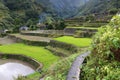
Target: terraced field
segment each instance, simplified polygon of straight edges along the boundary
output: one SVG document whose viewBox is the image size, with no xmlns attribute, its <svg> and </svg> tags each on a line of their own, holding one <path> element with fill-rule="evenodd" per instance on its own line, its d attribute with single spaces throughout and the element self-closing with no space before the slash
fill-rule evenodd
<svg viewBox="0 0 120 80">
<path fill-rule="evenodd" d="M 55 53 L 50 51 L 48 51 L 46 46 L 50 46 L 50 44 L 43 46 L 40 45 L 36 46 L 30 46 L 33 44 L 27 45 L 26 45 L 27 42 L 32 41 L 30 42 L 34 41 L 39 43 L 40 42 L 48 42 L 46 43 L 52 42 L 49 40 L 56 40 L 62 42 L 67 43 L 80 47 L 85 47 L 90 45 L 91 41 L 91 39 L 89 38 L 75 38 L 71 36 L 64 36 L 56 38 L 41 37 L 39 36 L 26 35 L 18 34 L 9 34 L 11 35 L 7 38 L 10 38 L 14 40 L 14 38 L 19 40 L 20 39 L 22 40 L 21 42 L 21 43 L 15 43 L 11 44 L 3 45 L 0 46 L 0 52 L 3 53 L 19 54 L 27 56 L 32 58 L 38 61 L 43 64 L 43 66 L 41 74 L 37 73 L 39 72 L 35 72 L 35 73 L 30 75 L 29 77 L 28 75 L 28 80 L 37 80 L 44 75 L 48 74 L 49 72 L 50 74 L 51 75 L 51 72 L 48 71 L 50 70 L 58 76 L 60 74 L 56 74 L 57 73 L 55 72 L 60 70 L 55 70 L 50 68 L 54 65 L 54 67 L 63 68 L 62 66 L 56 65 L 54 64 L 57 63 L 62 60 L 59 59 L 62 59 L 61 56 L 53 54 Z M 67 65 L 69 66 L 66 66 L 65 70 L 61 71 L 64 73 L 67 73 L 69 68 L 67 68 L 71 66 L 71 64 Z M 72 60 L 70 63 L 72 63 L 74 59 L 78 54 L 71 53 L 73 54 L 70 55 L 66 57 L 69 57 L 74 54 L 75 55 L 76 55 Z M 60 49 L 60 53 L 63 51 L 61 50 L 65 51 L 61 48 L 58 49 Z M 56 50 L 57 48 L 58 47 L 53 48 Z M 62 52 L 66 54 L 68 53 L 66 52 Z M 67 63 L 61 63 L 63 65 Z M 54 78 L 53 76 L 49 76 L 52 78 Z M 64 79 L 66 76 L 67 75 L 64 75 Z M 24 42 L 23 40 L 27 40 Z M 56 80 L 57 80 L 57 76 L 56 78 Z M 22 79 L 24 80 L 23 77 Z M 24 43 L 26 43 L 24 44 L 22 43 Z M 26 78 L 25 80 L 27 80 Z M 61 75 L 61 72 L 60 73 Z M 62 80 L 62 77 L 61 78 Z"/>
<path fill-rule="evenodd" d="M 71 36 L 65 36 L 61 37 L 55 38 L 53 39 L 55 40 L 67 43 L 72 44 L 79 47 L 85 47 L 90 45 L 92 40 L 90 39 L 92 38 L 75 38 Z"/>
<path fill-rule="evenodd" d="M 59 60 L 59 57 L 52 54 L 53 53 L 47 50 L 43 47 L 30 46 L 23 44 L 9 44 L 11 45 L 6 45 L 0 46 L 0 52 L 5 53 L 20 54 L 28 56 L 35 59 L 40 62 L 44 65 L 43 68 L 46 69 L 50 67 L 50 65 Z"/>
</svg>

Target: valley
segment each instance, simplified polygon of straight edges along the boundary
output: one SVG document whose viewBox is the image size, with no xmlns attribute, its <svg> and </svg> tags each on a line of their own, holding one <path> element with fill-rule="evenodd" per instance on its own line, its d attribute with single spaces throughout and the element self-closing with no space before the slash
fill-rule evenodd
<svg viewBox="0 0 120 80">
<path fill-rule="evenodd" d="M 120 0 L 0 0 L 0 75 L 1 79 L 6 80 L 64 80 L 120 80 L 119 74 L 120 66 L 120 36 L 119 37 L 120 29 Z M 2 71 L 5 69 L 7 71 Z"/>
</svg>

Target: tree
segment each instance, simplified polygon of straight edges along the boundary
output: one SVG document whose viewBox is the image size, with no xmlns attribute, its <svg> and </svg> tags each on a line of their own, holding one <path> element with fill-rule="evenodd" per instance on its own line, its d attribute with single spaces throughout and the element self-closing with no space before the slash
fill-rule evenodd
<svg viewBox="0 0 120 80">
<path fill-rule="evenodd" d="M 25 13 L 28 19 L 31 18 L 38 18 L 39 14 L 36 10 L 27 10 Z"/>
<path fill-rule="evenodd" d="M 114 8 L 110 10 L 109 13 L 114 15 L 115 14 L 118 12 L 118 9 Z"/>
<path fill-rule="evenodd" d="M 47 29 L 54 29 L 54 28 L 52 24 L 45 23 L 47 24 L 45 24 Z"/>
<path fill-rule="evenodd" d="M 55 25 L 55 29 L 58 30 L 63 30 L 66 26 L 65 22 L 60 20 L 61 21 L 56 22 Z"/>
</svg>

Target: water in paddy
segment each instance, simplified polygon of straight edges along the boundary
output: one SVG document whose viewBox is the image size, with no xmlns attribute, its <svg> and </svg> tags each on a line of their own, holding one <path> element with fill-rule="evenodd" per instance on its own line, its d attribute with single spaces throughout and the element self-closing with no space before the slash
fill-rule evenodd
<svg viewBox="0 0 120 80">
<path fill-rule="evenodd" d="M 17 60 L 4 60 L 0 59 L 0 80 L 14 80 L 14 78 L 16 78 L 21 75 L 24 76 L 26 76 L 27 75 L 35 72 L 31 65 L 28 64 Z"/>
</svg>

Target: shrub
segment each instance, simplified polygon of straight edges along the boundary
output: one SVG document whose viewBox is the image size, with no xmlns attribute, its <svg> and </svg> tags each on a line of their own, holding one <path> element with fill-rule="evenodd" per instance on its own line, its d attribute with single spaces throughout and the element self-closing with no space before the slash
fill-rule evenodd
<svg viewBox="0 0 120 80">
<path fill-rule="evenodd" d="M 83 38 L 86 37 L 92 37 L 93 36 L 95 32 L 87 31 L 76 31 L 75 35 L 73 36 L 78 38 L 83 37 Z"/>
<path fill-rule="evenodd" d="M 109 13 L 114 15 L 115 14 L 118 12 L 118 9 L 114 8 L 110 10 Z"/>
<path fill-rule="evenodd" d="M 72 63 L 76 57 L 77 55 L 78 57 L 78 54 L 74 54 L 70 56 L 66 58 L 65 58 L 62 60 L 56 63 L 52 66 L 50 68 L 48 72 L 48 74 L 44 80 L 66 80 L 66 79 L 69 69 L 70 68 Z"/>
<path fill-rule="evenodd" d="M 110 23 L 107 25 L 102 27 L 93 39 L 92 48 L 92 53 L 89 57 L 87 61 L 87 63 L 85 63 L 83 69 L 82 68 L 81 80 L 119 80 L 120 78 L 118 75 L 120 72 L 120 62 L 117 61 L 120 61 L 119 50 L 120 52 L 120 34 L 119 36 L 120 30 L 120 15 L 115 15 L 117 16 L 114 16 Z M 117 55 L 116 53 L 117 51 Z"/>
<path fill-rule="evenodd" d="M 59 21 L 54 23 L 56 24 L 54 25 L 56 30 L 63 30 L 66 26 L 65 22 L 63 21 Z"/>
</svg>

